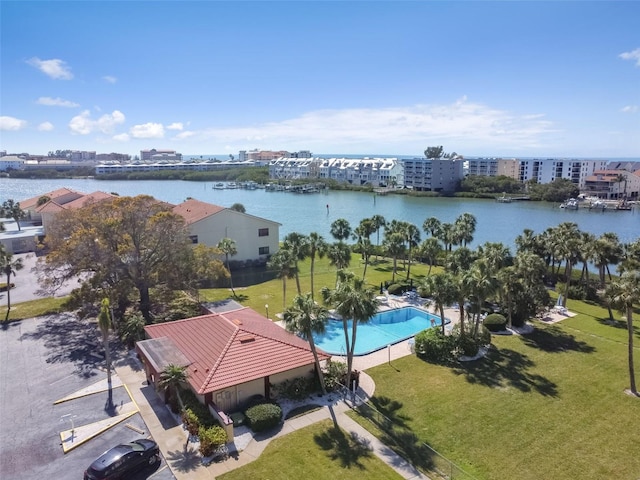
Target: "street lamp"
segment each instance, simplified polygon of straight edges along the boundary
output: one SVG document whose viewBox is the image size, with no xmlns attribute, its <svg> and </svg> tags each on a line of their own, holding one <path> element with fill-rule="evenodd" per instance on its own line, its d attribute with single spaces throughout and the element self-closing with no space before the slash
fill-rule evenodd
<svg viewBox="0 0 640 480">
<path fill-rule="evenodd" d="M 269 319 L 269 305 L 267 304 L 265 304 L 266 314 L 267 319 Z"/>
</svg>

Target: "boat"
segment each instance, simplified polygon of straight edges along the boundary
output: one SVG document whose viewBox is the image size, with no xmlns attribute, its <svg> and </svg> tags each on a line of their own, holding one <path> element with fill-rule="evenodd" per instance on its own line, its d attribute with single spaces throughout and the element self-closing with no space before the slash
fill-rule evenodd
<svg viewBox="0 0 640 480">
<path fill-rule="evenodd" d="M 512 202 L 512 198 L 511 197 L 507 197 L 503 195 L 502 197 L 496 197 L 496 201 L 500 203 L 510 203 Z"/>
<path fill-rule="evenodd" d="M 214 184 L 213 188 L 216 189 L 220 189 L 220 190 L 225 188 L 224 184 L 220 182 L 219 182 L 215 184 Z"/>
<path fill-rule="evenodd" d="M 589 206 L 589 210 L 605 210 L 607 207 L 606 203 L 599 199 L 590 202 Z"/>
<path fill-rule="evenodd" d="M 578 201 L 573 198 L 571 198 L 559 206 L 561 207 L 560 208 L 573 210 L 577 210 L 579 207 Z"/>
<path fill-rule="evenodd" d="M 226 186 L 227 189 L 237 189 L 238 187 L 238 185 L 234 182 L 228 182 Z"/>
</svg>

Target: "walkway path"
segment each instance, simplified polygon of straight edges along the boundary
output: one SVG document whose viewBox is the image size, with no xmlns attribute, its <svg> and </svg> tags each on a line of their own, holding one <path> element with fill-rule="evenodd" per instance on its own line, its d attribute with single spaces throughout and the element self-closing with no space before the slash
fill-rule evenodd
<svg viewBox="0 0 640 480">
<path fill-rule="evenodd" d="M 178 480 L 212 480 L 217 476 L 245 465 L 257 459 L 272 440 L 320 421 L 331 418 L 335 415 L 338 424 L 341 428 L 362 438 L 371 446 L 373 453 L 406 479 L 428 479 L 369 432 L 345 414 L 351 409 L 346 403 L 339 401 L 315 411 L 285 421 L 281 429 L 271 436 L 255 436 L 241 452 L 232 455 L 227 460 L 211 464 L 207 466 L 203 465 L 199 454 L 192 445 L 185 451 L 186 433 L 168 410 L 152 387 L 146 384 L 146 378 L 143 370 L 136 360 L 130 358 L 116 367 L 117 374 L 128 388 L 154 440 L 158 443 L 167 463 Z M 359 395 L 366 398 L 372 395 L 375 388 L 373 381 L 367 374 L 361 372 Z"/>
</svg>

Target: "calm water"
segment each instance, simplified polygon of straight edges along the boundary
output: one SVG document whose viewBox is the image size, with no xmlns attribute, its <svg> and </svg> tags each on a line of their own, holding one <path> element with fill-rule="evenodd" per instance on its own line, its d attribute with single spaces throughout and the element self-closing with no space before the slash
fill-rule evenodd
<svg viewBox="0 0 640 480">
<path fill-rule="evenodd" d="M 415 336 L 419 332 L 428 328 L 441 325 L 441 318 L 427 312 L 411 307 L 390 310 L 377 314 L 368 323 L 358 325 L 354 355 L 364 355 Z M 345 355 L 345 340 L 342 320 L 332 320 L 327 323 L 325 334 L 313 336 L 317 347 L 328 353 L 335 355 Z M 349 334 L 351 334 L 352 321 L 348 321 Z"/>
<path fill-rule="evenodd" d="M 409 221 L 420 228 L 426 218 L 434 216 L 445 222 L 451 222 L 464 212 L 472 213 L 478 220 L 472 247 L 487 241 L 502 242 L 513 247 L 515 238 L 527 227 L 538 233 L 566 221 L 576 222 L 581 230 L 599 235 L 605 232 L 615 232 L 624 243 L 640 238 L 640 208 L 636 207 L 633 211 L 614 211 L 596 212 L 585 210 L 572 211 L 558 208 L 558 204 L 550 204 L 539 202 L 517 202 L 502 204 L 489 200 L 446 198 L 422 198 L 394 195 L 378 196 L 368 193 L 333 191 L 326 193 L 302 195 L 284 192 L 267 192 L 263 190 L 214 190 L 212 182 L 160 181 L 103 181 L 92 179 L 33 180 L 0 178 L 0 202 L 9 199 L 22 200 L 64 187 L 88 193 L 98 190 L 126 195 L 148 194 L 171 203 L 179 203 L 189 197 L 226 207 L 238 202 L 244 205 L 248 214 L 264 217 L 281 223 L 280 238 L 293 231 L 305 234 L 316 231 L 330 241 L 330 223 L 339 218 L 346 218 L 354 228 L 363 218 L 378 214 L 388 220 L 395 219 Z M 377 241 L 374 233 L 371 241 Z"/>
</svg>

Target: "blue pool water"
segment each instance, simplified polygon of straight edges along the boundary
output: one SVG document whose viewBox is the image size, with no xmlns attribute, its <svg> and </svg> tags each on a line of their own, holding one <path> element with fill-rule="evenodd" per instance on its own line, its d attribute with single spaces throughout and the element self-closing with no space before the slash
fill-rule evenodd
<svg viewBox="0 0 640 480">
<path fill-rule="evenodd" d="M 367 323 L 360 323 L 357 328 L 356 343 L 354 355 L 364 355 L 415 336 L 419 332 L 431 327 L 441 325 L 440 317 L 419 309 L 411 307 L 403 308 L 385 311 L 376 315 Z M 337 355 L 346 355 L 345 340 L 342 320 L 331 319 L 327 324 L 325 333 L 321 335 L 314 335 L 314 340 L 317 347 L 330 354 Z M 352 321 L 348 320 L 349 335 L 351 335 Z"/>
</svg>

